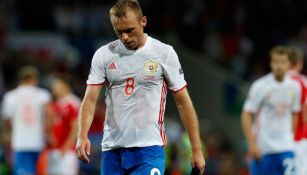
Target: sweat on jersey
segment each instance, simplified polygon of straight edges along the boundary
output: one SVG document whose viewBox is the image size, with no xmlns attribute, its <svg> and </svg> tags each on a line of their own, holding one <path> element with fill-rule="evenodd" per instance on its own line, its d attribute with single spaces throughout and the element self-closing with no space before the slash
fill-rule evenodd
<svg viewBox="0 0 307 175">
<path fill-rule="evenodd" d="M 163 122 L 167 90 L 167 88 L 172 91 L 178 91 L 184 88 L 187 84 L 184 78 L 183 72 L 177 55 L 172 47 L 148 36 L 144 46 L 137 50 L 129 50 L 124 47 L 120 40 L 114 41 L 98 49 L 94 55 L 92 61 L 91 70 L 87 82 L 88 85 L 93 85 L 105 83 L 107 87 L 106 96 L 106 116 L 104 124 L 104 131 L 102 143 L 102 149 L 103 151 L 121 147 L 142 147 L 156 145 L 166 145 L 166 136 Z"/>
<path fill-rule="evenodd" d="M 284 80 L 281 82 L 276 81 L 276 80 L 272 74 L 268 74 L 254 82 L 251 87 L 247 98 L 244 105 L 243 110 L 254 113 L 256 117 L 253 127 L 253 132 L 255 133 L 258 145 L 263 154 L 278 153 L 286 151 L 290 151 L 294 149 L 294 144 L 292 128 L 292 112 L 300 112 L 300 88 L 298 84 L 293 80 L 286 76 Z"/>
<path fill-rule="evenodd" d="M 43 115 L 44 106 L 51 100 L 51 96 L 47 90 L 33 86 L 25 85 L 21 85 L 15 89 L 10 91 L 5 94 L 3 98 L 2 115 L 5 119 L 10 119 L 12 126 L 12 148 L 16 151 L 38 151 L 43 149 L 45 140 L 44 137 L 44 113 Z"/>
</svg>

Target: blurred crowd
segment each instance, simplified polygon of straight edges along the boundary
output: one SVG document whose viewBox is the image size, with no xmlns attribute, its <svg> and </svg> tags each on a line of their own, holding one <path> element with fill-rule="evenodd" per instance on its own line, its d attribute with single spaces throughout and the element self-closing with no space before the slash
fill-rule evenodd
<svg viewBox="0 0 307 175">
<path fill-rule="evenodd" d="M 297 45 L 307 54 L 307 31 L 306 14 L 307 2 L 303 0 L 275 0 L 271 1 L 261 0 L 257 1 L 247 0 L 182 0 L 178 1 L 172 0 L 139 0 L 149 22 L 146 28 L 147 33 L 163 40 L 171 36 L 184 46 L 204 54 L 204 59 L 209 59 L 213 62 L 222 66 L 246 80 L 253 80 L 268 71 L 268 51 L 273 45 L 280 44 Z M 0 5 L 0 100 L 4 93 L 17 86 L 17 71 L 25 65 L 33 65 L 39 70 L 40 76 L 39 86 L 50 89 L 51 80 L 57 76 L 65 75 L 70 77 L 72 90 L 78 96 L 82 98 L 93 52 L 99 46 L 116 38 L 109 20 L 108 13 L 113 1 L 109 0 L 100 1 L 96 0 L 87 1 L 83 0 L 1 0 Z M 203 133 L 206 156 L 208 156 L 207 165 L 214 168 L 207 170 L 208 175 L 220 174 L 236 175 L 240 173 L 244 174 L 244 165 L 235 153 L 228 140 L 222 134 L 214 132 Z M 181 167 L 177 160 L 179 149 L 177 145 L 181 146 L 185 144 L 169 141 L 169 173 L 176 174 L 176 170 Z M 99 146 L 101 137 L 100 132 L 104 114 L 104 105 L 102 97 L 98 113 L 97 126 L 92 129 L 92 137 L 99 153 Z M 0 149 L 0 174 L 8 166 L 4 162 L 6 158 L 5 150 Z M 97 172 L 98 163 L 91 167 L 81 164 L 81 171 L 90 172 Z M 35 43 L 29 43 L 27 37 L 31 39 L 35 38 Z M 218 170 L 229 170 L 226 172 L 218 172 Z M 181 137 L 178 141 L 185 141 Z"/>
<path fill-rule="evenodd" d="M 250 80 L 269 70 L 268 67 L 263 66 L 266 61 L 268 50 L 273 46 L 277 44 L 292 44 L 301 47 L 307 54 L 307 42 L 306 11 L 307 3 L 303 0 L 266 1 L 236 0 L 206 0 L 202 1 L 196 0 L 184 0 L 176 1 L 174 0 L 158 1 L 140 0 L 144 13 L 148 16 L 149 24 L 146 29 L 147 32 L 159 38 L 165 38 L 169 36 L 175 36 L 181 44 L 205 54 L 207 59 L 211 59 L 215 62 L 236 73 L 245 79 Z M 49 31 L 64 35 L 68 38 L 70 43 L 77 47 L 82 59 L 90 59 L 93 51 L 97 46 L 97 42 L 102 40 L 107 41 L 115 37 L 114 33 L 108 18 L 108 11 L 113 1 L 108 0 L 104 1 L 95 0 L 91 1 L 80 0 L 76 1 L 68 0 L 49 0 L 42 2 L 38 0 L 5 0 L 0 2 L 1 13 L 0 22 L 0 42 L 1 46 L 5 45 L 7 34 L 16 31 Z"/>
</svg>

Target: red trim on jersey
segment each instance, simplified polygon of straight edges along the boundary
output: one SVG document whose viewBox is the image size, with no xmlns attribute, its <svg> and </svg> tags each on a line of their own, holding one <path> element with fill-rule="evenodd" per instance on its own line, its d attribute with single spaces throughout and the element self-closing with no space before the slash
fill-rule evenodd
<svg viewBox="0 0 307 175">
<path fill-rule="evenodd" d="M 182 90 L 188 86 L 188 84 L 186 84 L 181 88 L 180 89 L 173 91 L 175 90 L 169 90 L 173 93 L 176 93 Z"/>
<path fill-rule="evenodd" d="M 166 138 L 166 134 L 164 130 L 163 129 L 163 123 L 165 107 L 166 97 L 166 85 L 164 80 L 163 82 L 161 94 L 160 105 L 159 116 L 158 123 L 160 131 L 160 135 L 162 139 L 163 143 L 164 147 L 165 146 L 167 141 Z"/>
<path fill-rule="evenodd" d="M 302 107 L 302 108 L 297 114 L 298 116 L 297 121 L 297 125 L 294 134 L 294 139 L 295 141 L 299 141 L 305 137 L 305 138 L 307 137 L 307 133 L 304 133 L 304 124 L 302 111 L 304 107 L 304 103 L 307 96 L 306 92 L 306 88 L 303 77 L 301 74 L 293 72 L 290 72 L 290 77 L 294 80 L 299 83 L 301 92 L 301 96 L 300 103 Z"/>
</svg>

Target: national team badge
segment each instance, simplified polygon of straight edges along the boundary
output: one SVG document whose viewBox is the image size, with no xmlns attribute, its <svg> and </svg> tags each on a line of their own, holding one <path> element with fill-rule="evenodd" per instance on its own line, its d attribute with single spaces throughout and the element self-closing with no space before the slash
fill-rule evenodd
<svg viewBox="0 0 307 175">
<path fill-rule="evenodd" d="M 144 70 L 151 75 L 153 75 L 157 72 L 159 65 L 156 61 L 150 60 L 146 60 L 148 61 L 144 61 Z"/>
</svg>

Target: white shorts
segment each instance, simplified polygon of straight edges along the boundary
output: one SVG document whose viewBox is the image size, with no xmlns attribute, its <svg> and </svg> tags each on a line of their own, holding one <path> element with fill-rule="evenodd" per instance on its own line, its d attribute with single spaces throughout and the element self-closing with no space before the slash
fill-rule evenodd
<svg viewBox="0 0 307 175">
<path fill-rule="evenodd" d="M 77 175 L 79 170 L 79 162 L 76 155 L 74 151 L 70 150 L 65 153 L 63 156 L 60 151 L 56 149 L 54 149 L 49 151 L 48 162 L 48 175 Z"/>
<path fill-rule="evenodd" d="M 297 175 L 307 175 L 307 144 L 307 140 L 305 139 L 295 142 L 295 155 L 296 165 Z"/>
</svg>

